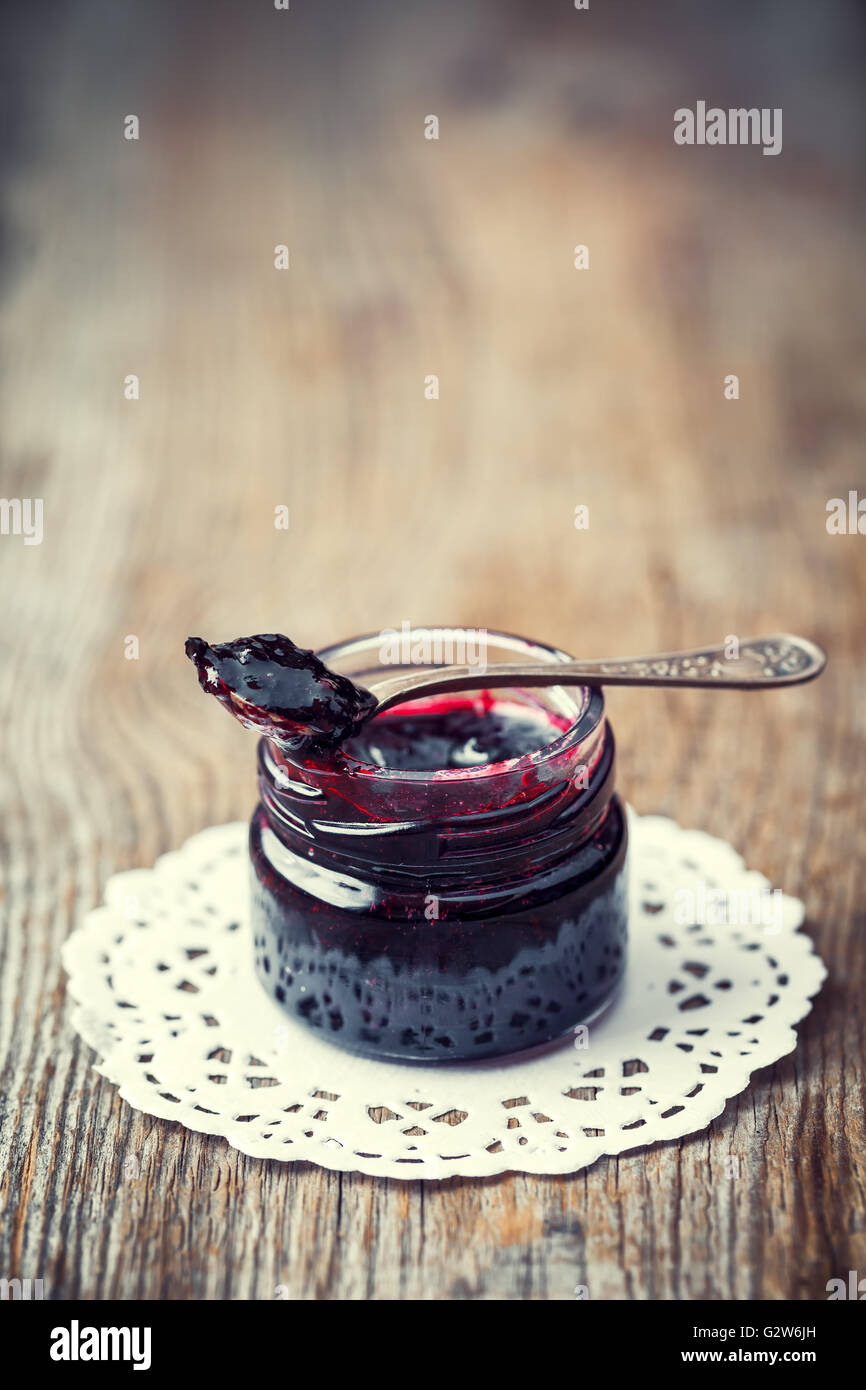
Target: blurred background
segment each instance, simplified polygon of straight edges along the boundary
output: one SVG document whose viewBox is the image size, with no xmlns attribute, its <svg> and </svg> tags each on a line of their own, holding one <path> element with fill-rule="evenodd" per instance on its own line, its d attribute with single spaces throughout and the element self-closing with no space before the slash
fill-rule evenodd
<svg viewBox="0 0 866 1390">
<path fill-rule="evenodd" d="M 4 6 L 2 496 L 44 499 L 44 543 L 0 536 L 5 870 L 10 931 L 7 984 L 21 1010 L 8 1038 L 26 1096 L 30 1034 L 53 1050 L 62 998 L 56 948 L 113 871 L 150 862 L 207 823 L 248 816 L 254 798 L 253 741 L 202 698 L 182 650 L 190 632 L 216 641 L 276 629 L 311 647 L 410 620 L 506 629 L 591 657 L 666 649 L 776 631 L 800 631 L 827 646 L 831 664 L 819 685 L 768 696 L 611 692 L 622 791 L 636 806 L 724 836 L 786 891 L 805 897 L 819 945 L 839 966 L 819 1003 L 816 1051 L 797 1063 L 820 1092 L 837 1095 L 847 1050 L 858 1045 L 863 894 L 861 793 L 866 716 L 862 667 L 866 538 L 826 533 L 826 501 L 865 489 L 864 8 L 850 0 L 595 2 L 581 13 L 565 0 L 292 1 L 290 11 L 220 0 L 52 0 Z M 784 109 L 783 151 L 675 146 L 673 112 L 697 103 Z M 802 1296 L 812 1274 L 800 1270 L 828 1216 L 806 1206 L 799 1229 L 762 1262 L 774 1296 Z M 707 1249 L 691 1258 L 689 1296 L 745 1296 L 750 1265 L 734 1258 L 723 1277 Z M 610 1297 L 627 1291 L 610 1229 Z M 772 1243 L 757 1194 L 745 1227 Z M 126 116 L 139 117 L 140 139 L 124 139 Z M 724 398 L 727 375 L 739 376 L 739 400 Z M 589 269 L 574 269 L 576 245 L 588 247 Z M 273 265 L 279 244 L 289 247 L 289 270 Z M 575 529 L 575 507 L 588 507 L 589 529 Z M 439 140 L 424 138 L 429 115 L 439 118 Z M 288 507 L 289 530 L 275 528 L 276 508 Z M 109 1088 L 92 1102 L 116 1115 Z"/>
</svg>

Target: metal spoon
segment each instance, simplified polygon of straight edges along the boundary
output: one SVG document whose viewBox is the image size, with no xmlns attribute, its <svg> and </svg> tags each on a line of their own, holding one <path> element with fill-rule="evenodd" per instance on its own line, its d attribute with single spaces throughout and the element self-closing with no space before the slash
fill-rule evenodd
<svg viewBox="0 0 866 1390">
<path fill-rule="evenodd" d="M 752 690 L 767 690 L 806 682 L 818 676 L 826 665 L 826 654 L 818 645 L 802 637 L 781 634 L 740 641 L 737 656 L 727 656 L 725 646 L 713 646 L 638 657 L 529 664 L 521 663 L 493 664 L 482 671 L 478 666 L 441 666 L 431 670 L 405 670 L 399 675 L 366 681 L 366 687 L 379 701 L 370 718 L 393 706 L 417 698 L 479 688 L 536 687 L 555 685 L 595 686 L 624 685 Z"/>
</svg>

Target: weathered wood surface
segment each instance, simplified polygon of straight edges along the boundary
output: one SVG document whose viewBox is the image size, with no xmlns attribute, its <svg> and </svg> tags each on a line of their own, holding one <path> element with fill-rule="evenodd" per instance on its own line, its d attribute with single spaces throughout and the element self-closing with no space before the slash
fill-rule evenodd
<svg viewBox="0 0 866 1390">
<path fill-rule="evenodd" d="M 584 1283 L 594 1298 L 823 1298 L 827 1279 L 866 1267 L 863 1152 L 864 538 L 826 534 L 825 501 L 866 485 L 863 460 L 862 216 L 851 183 L 864 145 L 851 8 L 788 5 L 781 35 L 749 11 L 748 25 L 671 5 L 337 5 L 324 2 L 277 14 L 265 6 L 92 3 L 14 9 L 9 102 L 18 110 L 6 168 L 3 496 L 45 498 L 43 545 L 1 536 L 3 662 L 1 1275 L 44 1278 L 53 1297 L 271 1298 L 281 1284 L 296 1298 L 567 1299 Z M 821 683 L 773 697 L 612 692 L 622 788 L 635 804 L 731 839 L 773 882 L 802 897 L 831 976 L 791 1058 L 762 1073 L 703 1135 L 603 1162 L 572 1178 L 395 1183 L 247 1159 L 213 1141 L 132 1112 L 91 1069 L 92 1053 L 73 1035 L 58 950 L 113 871 L 146 864 L 204 825 L 247 815 L 253 795 L 251 742 L 202 699 L 181 654 L 185 635 L 282 629 L 311 645 L 406 619 L 502 626 L 594 656 L 790 628 L 816 636 L 832 655 Z M 785 152 L 673 146 L 673 108 L 696 98 L 785 108 Z M 273 246 L 290 245 L 291 270 L 273 270 Z M 121 138 L 126 113 L 142 120 L 137 144 Z M 723 377 L 740 374 L 741 399 L 724 400 Z M 590 247 L 590 270 L 571 268 L 576 243 Z M 140 375 L 140 400 L 123 399 L 126 374 Z M 422 138 L 429 113 L 442 122 L 438 143 Z M 272 525 L 279 504 L 292 509 L 288 534 Z M 572 526 L 579 503 L 590 506 L 590 530 Z M 440 376 L 440 400 L 423 398 L 429 373 Z M 127 635 L 139 637 L 140 660 L 123 659 Z"/>
</svg>

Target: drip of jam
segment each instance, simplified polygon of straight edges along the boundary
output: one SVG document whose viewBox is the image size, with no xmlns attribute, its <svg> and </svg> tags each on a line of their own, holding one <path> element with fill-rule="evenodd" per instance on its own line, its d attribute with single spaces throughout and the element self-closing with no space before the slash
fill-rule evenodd
<svg viewBox="0 0 866 1390">
<path fill-rule="evenodd" d="M 246 728 L 255 730 L 284 749 L 296 748 L 307 742 L 316 747 L 334 748 L 357 731 L 375 708 L 376 697 L 344 676 L 331 672 L 312 651 L 300 648 L 280 633 L 247 637 L 211 646 L 199 637 L 187 638 L 185 653 L 194 663 L 202 689 L 211 694 Z"/>
<path fill-rule="evenodd" d="M 361 762 L 374 764 L 382 769 L 411 770 L 465 769 L 501 762 L 537 752 L 562 734 L 563 730 L 544 719 L 534 718 L 521 706 L 513 706 L 513 712 L 501 704 L 488 709 L 456 702 L 453 706 L 426 713 L 412 713 L 407 709 L 373 719 L 344 744 L 344 751 Z"/>
</svg>

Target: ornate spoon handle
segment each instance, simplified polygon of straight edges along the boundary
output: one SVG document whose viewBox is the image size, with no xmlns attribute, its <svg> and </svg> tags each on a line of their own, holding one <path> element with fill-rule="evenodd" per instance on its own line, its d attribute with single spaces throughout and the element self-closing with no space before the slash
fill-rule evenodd
<svg viewBox="0 0 866 1390">
<path fill-rule="evenodd" d="M 470 689 L 516 686 L 533 687 L 568 684 L 597 686 L 614 685 L 636 685 L 724 689 L 765 690 L 806 682 L 818 676 L 826 664 L 826 655 L 817 644 L 797 636 L 782 634 L 743 640 L 734 653 L 728 655 L 728 644 L 638 657 L 532 664 L 513 663 L 495 664 L 487 667 L 445 666 L 430 670 L 404 671 L 399 675 L 371 682 L 369 687 L 378 699 L 377 712 L 409 699 Z"/>
</svg>

